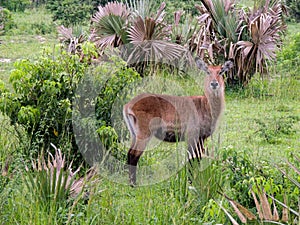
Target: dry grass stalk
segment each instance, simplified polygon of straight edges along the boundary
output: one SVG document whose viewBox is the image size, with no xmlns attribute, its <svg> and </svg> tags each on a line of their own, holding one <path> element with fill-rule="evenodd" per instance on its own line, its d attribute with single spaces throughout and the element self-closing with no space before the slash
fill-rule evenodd
<svg viewBox="0 0 300 225">
<path fill-rule="evenodd" d="M 261 205 L 264 219 L 268 220 L 272 220 L 272 213 L 271 208 L 266 195 L 264 191 L 259 189 L 258 188 L 259 192 L 258 194 L 259 196 Z"/>
<path fill-rule="evenodd" d="M 253 197 L 256 207 L 260 220 L 263 220 L 264 216 L 263 218 L 262 208 L 261 210 L 261 205 L 259 203 L 253 190 L 251 188 L 251 193 Z"/>
<path fill-rule="evenodd" d="M 230 220 L 231 221 L 233 225 L 240 225 L 238 223 L 233 217 L 222 205 L 223 204 L 220 204 L 216 201 L 215 201 L 217 204 L 224 212 Z"/>
</svg>

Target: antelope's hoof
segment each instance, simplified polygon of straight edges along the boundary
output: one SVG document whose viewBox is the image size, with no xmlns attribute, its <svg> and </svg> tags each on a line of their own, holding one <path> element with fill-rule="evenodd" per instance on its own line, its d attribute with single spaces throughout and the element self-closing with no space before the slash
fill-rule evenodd
<svg viewBox="0 0 300 225">
<path fill-rule="evenodd" d="M 136 182 L 135 181 L 131 181 L 130 179 L 129 183 L 131 187 L 136 187 Z"/>
</svg>

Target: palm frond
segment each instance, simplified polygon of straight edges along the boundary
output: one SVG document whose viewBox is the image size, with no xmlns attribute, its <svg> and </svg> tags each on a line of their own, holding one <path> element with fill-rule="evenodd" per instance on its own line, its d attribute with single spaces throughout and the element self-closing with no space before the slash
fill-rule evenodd
<svg viewBox="0 0 300 225">
<path fill-rule="evenodd" d="M 141 42 L 145 39 L 146 34 L 146 30 L 144 20 L 139 16 L 138 16 L 135 21 L 133 26 L 129 29 L 129 39 L 130 39 L 132 43 Z"/>
<path fill-rule="evenodd" d="M 269 197 L 275 202 L 277 203 L 292 213 L 297 216 L 300 217 L 300 214 L 296 211 L 291 208 L 284 203 L 280 201 L 272 196 L 267 194 L 268 196 Z"/>
<path fill-rule="evenodd" d="M 97 45 L 97 46 L 102 48 L 108 45 L 113 45 L 111 46 L 117 47 L 122 44 L 127 43 L 127 38 L 126 27 L 128 18 L 130 13 L 125 4 L 117 2 L 110 2 L 103 6 L 99 6 L 97 12 L 93 16 L 91 20 L 92 22 L 92 39 Z"/>
<path fill-rule="evenodd" d="M 104 6 L 98 6 L 98 11 L 94 14 L 92 18 L 92 22 L 98 22 L 102 18 L 109 15 L 115 15 L 121 17 L 125 19 L 127 18 L 129 14 L 129 10 L 127 9 L 126 5 L 120 2 L 109 2 Z"/>
<path fill-rule="evenodd" d="M 228 211 L 229 210 L 224 209 L 226 208 L 221 205 L 223 204 L 221 204 L 216 201 L 215 201 L 220 208 L 220 209 L 224 210 L 223 211 L 229 219 L 233 225 L 239 225 L 239 224 L 234 218 Z"/>
<path fill-rule="evenodd" d="M 176 44 L 180 44 L 188 49 L 192 52 L 196 51 L 197 43 L 197 35 L 199 32 L 200 28 L 201 27 L 197 26 L 198 19 L 194 17 L 190 17 L 189 19 L 186 19 L 184 23 L 179 23 L 183 13 L 181 10 L 174 13 L 174 26 L 173 24 L 172 29 L 171 36 L 172 34 L 172 39 Z"/>
<path fill-rule="evenodd" d="M 139 16 L 143 18 L 144 19 L 154 14 L 156 9 L 158 5 L 157 1 L 151 0 L 126 0 L 126 4 L 127 8 L 131 9 L 130 11 L 132 12 L 134 17 L 138 17 Z"/>
<path fill-rule="evenodd" d="M 58 27 L 57 28 L 60 42 L 65 46 L 68 53 L 82 55 L 82 52 L 81 45 L 88 40 L 88 37 L 82 31 L 79 35 L 75 35 L 72 28 L 70 28 L 64 27 L 63 25 Z"/>
<path fill-rule="evenodd" d="M 174 65 L 188 54 L 188 51 L 182 46 L 164 41 L 162 40 L 151 40 L 149 41 L 147 40 L 139 42 L 135 42 L 135 46 L 134 44 L 131 49 L 127 49 L 128 51 L 128 56 L 127 63 L 130 65 L 134 64 L 138 62 L 143 62 L 166 63 L 170 65 Z"/>
<path fill-rule="evenodd" d="M 235 64 L 235 68 L 229 76 L 227 82 L 233 84 L 237 81 L 244 85 L 246 85 L 253 75 L 257 72 L 263 75 L 268 72 L 268 66 L 269 62 L 274 61 L 276 57 L 276 52 L 281 44 L 281 34 L 286 28 L 283 22 L 282 15 L 285 11 L 285 8 L 279 0 L 270 2 L 266 1 L 262 7 L 252 9 L 246 8 L 237 9 L 233 7 L 233 1 L 229 0 L 201 0 L 202 6 L 196 6 L 200 14 L 198 21 L 201 28 L 198 34 L 197 53 L 200 57 L 208 59 L 213 62 L 217 58 L 223 55 L 225 59 L 233 58 Z"/>
<path fill-rule="evenodd" d="M 141 16 L 137 16 L 133 24 L 128 31 L 128 35 L 131 43 L 134 43 L 139 42 L 145 40 L 162 40 L 169 36 L 169 31 L 167 28 L 166 24 L 163 23 L 164 15 L 164 11 L 165 5 L 166 4 L 162 3 L 155 17 L 156 18 L 149 17 L 145 17 L 144 20 Z"/>
<path fill-rule="evenodd" d="M 90 182 L 95 177 L 95 170 L 91 169 L 87 172 L 86 176 L 76 179 L 76 177 L 80 170 L 80 167 L 73 171 L 71 167 L 72 161 L 66 169 L 66 164 L 65 157 L 60 150 L 53 145 L 52 146 L 55 150 L 55 156 L 49 153 L 47 162 L 42 154 L 36 161 L 32 161 L 32 168 L 34 173 L 27 168 L 28 173 L 26 178 L 24 179 L 25 183 L 29 190 L 33 190 L 34 196 L 49 207 L 49 203 L 60 204 L 67 201 L 70 197 L 74 198 L 84 192 L 87 182 Z"/>
</svg>

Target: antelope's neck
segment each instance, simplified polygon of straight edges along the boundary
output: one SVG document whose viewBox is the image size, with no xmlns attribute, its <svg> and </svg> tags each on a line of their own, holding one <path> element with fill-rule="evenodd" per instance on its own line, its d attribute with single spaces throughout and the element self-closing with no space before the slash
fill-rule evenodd
<svg viewBox="0 0 300 225">
<path fill-rule="evenodd" d="M 212 125 L 215 126 L 219 118 L 223 112 L 225 107 L 225 99 L 223 94 L 218 95 L 220 96 L 205 96 L 207 97 L 210 108 L 212 119 Z"/>
</svg>

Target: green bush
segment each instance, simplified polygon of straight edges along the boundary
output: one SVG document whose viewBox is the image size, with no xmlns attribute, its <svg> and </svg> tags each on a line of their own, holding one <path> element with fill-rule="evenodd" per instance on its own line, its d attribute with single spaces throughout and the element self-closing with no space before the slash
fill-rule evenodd
<svg viewBox="0 0 300 225">
<path fill-rule="evenodd" d="M 3 33 L 7 31 L 15 26 L 12 16 L 11 12 L 7 9 L 3 8 L 0 7 L 0 36 L 2 31 L 2 33 Z"/>
<path fill-rule="evenodd" d="M 56 57 L 46 52 L 37 61 L 31 62 L 27 60 L 23 60 L 15 63 L 15 68 L 11 73 L 9 82 L 12 84 L 13 91 L 8 90 L 2 85 L 0 92 L 0 111 L 5 114 L 10 118 L 11 124 L 16 125 L 21 125 L 24 129 L 27 135 L 28 140 L 27 153 L 29 155 L 35 154 L 39 149 L 50 149 L 50 142 L 64 150 L 71 149 L 73 154 L 67 154 L 75 160 L 77 157 L 74 139 L 72 132 L 72 124 L 71 120 L 72 110 L 72 101 L 75 91 L 80 80 L 83 76 L 86 69 L 85 63 L 80 62 L 79 57 L 75 55 L 69 55 L 63 52 Z"/>
<path fill-rule="evenodd" d="M 283 73 L 288 73 L 292 75 L 293 76 L 299 76 L 299 71 L 298 69 L 300 65 L 300 32 L 297 33 L 291 37 L 291 41 L 280 51 L 276 54 L 278 54 L 277 59 L 277 65 L 279 66 L 279 70 Z"/>
<path fill-rule="evenodd" d="M 30 27 L 33 34 L 37 34 L 42 35 L 49 34 L 55 31 L 55 27 L 51 24 L 47 24 L 43 22 L 39 22 L 41 23 L 34 23 L 30 24 Z"/>
<path fill-rule="evenodd" d="M 102 146 L 113 154 L 113 156 L 122 161 L 125 161 L 125 152 L 121 143 L 120 142 L 120 133 L 116 132 L 121 129 L 119 124 L 113 124 L 112 120 L 114 116 L 120 117 L 123 113 L 119 111 L 118 112 L 113 108 L 114 104 L 121 106 L 127 101 L 127 94 L 131 91 L 130 86 L 133 82 L 139 81 L 140 75 L 131 68 L 127 68 L 126 63 L 117 57 L 111 57 L 109 62 L 104 62 L 92 69 L 91 74 L 84 77 L 78 92 L 81 95 L 77 97 L 73 113 L 74 124 L 76 124 L 76 134 L 80 134 L 80 138 L 75 139 L 81 150 L 81 152 L 90 151 L 94 144 L 99 145 L 98 141 L 100 141 Z M 98 152 L 92 155 L 99 154 L 101 158 L 102 154 Z M 99 149 L 98 145 L 93 149 Z M 96 139 L 92 140 L 95 136 L 96 131 Z"/>
<path fill-rule="evenodd" d="M 34 62 L 23 60 L 16 63 L 9 80 L 13 88 L 13 92 L 7 89 L 4 85 L 0 85 L 0 110 L 10 118 L 11 124 L 17 126 L 21 125 L 24 129 L 27 135 L 28 144 L 26 154 L 35 156 L 41 149 L 45 149 L 49 150 L 51 142 L 59 148 L 72 160 L 77 160 L 75 166 L 82 161 L 82 157 L 79 153 L 78 144 L 81 146 L 75 138 L 73 123 L 76 118 L 76 103 L 73 104 L 74 100 L 83 99 L 83 104 L 78 103 L 78 107 L 87 107 L 87 98 L 91 104 L 93 115 L 81 115 L 79 128 L 84 130 L 80 134 L 84 133 L 87 138 L 77 139 L 85 141 L 91 139 L 92 135 L 103 143 L 109 150 L 113 148 L 117 156 L 119 152 L 118 136 L 111 123 L 112 108 L 115 101 L 126 97 L 123 92 L 129 90 L 129 84 L 139 79 L 139 74 L 130 68 L 127 68 L 125 63 L 120 60 L 116 57 L 109 62 L 96 66 L 91 66 L 87 61 L 83 60 L 77 55 L 71 55 L 65 52 L 61 52 L 56 57 L 46 51 L 44 55 L 40 57 Z M 83 83 L 88 85 L 85 87 L 78 87 Z M 94 87 L 94 96 L 91 94 Z M 90 129 L 86 130 L 87 125 Z"/>
<path fill-rule="evenodd" d="M 31 4 L 31 1 L 29 0 L 0 0 L 0 6 L 4 7 L 12 11 L 19 11 L 24 12 L 27 7 Z"/>
<path fill-rule="evenodd" d="M 300 22 L 300 1 L 296 0 L 286 0 L 286 5 L 288 6 L 289 12 L 291 16 L 291 18 L 295 20 L 296 22 Z"/>
<path fill-rule="evenodd" d="M 46 7 L 48 9 L 53 13 L 53 20 L 57 20 L 61 21 L 62 25 L 66 26 L 82 24 L 86 22 L 88 18 L 90 18 L 93 8 L 93 6 L 83 2 L 79 0 L 48 0 Z"/>
</svg>

